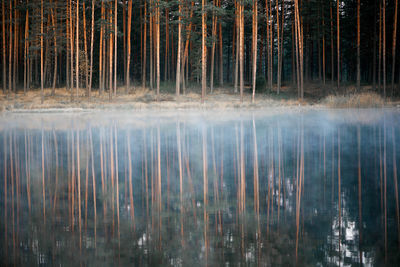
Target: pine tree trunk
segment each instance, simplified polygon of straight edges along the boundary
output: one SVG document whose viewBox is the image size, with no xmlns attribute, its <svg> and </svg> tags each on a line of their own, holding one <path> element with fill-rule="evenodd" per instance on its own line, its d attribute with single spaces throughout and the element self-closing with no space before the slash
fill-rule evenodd
<svg viewBox="0 0 400 267">
<path fill-rule="evenodd" d="M 142 71 L 142 87 L 145 88 L 146 86 L 146 62 L 147 48 L 146 50 L 147 38 L 147 0 L 144 0 L 144 21 L 145 19 L 143 33 L 144 34 L 143 41 L 143 54 Z"/>
<path fill-rule="evenodd" d="M 378 59 L 378 90 L 380 93 L 381 89 L 381 81 L 382 73 L 381 75 L 382 57 L 382 1 L 380 1 L 379 8 L 379 38 L 378 42 L 379 44 L 378 48 L 379 52 Z"/>
<path fill-rule="evenodd" d="M 210 74 L 210 85 L 211 93 L 213 93 L 214 83 L 214 74 L 215 56 L 215 45 L 216 29 L 216 25 L 217 23 L 215 13 L 213 10 L 212 21 L 212 40 L 211 55 Z M 215 0 L 213 0 L 213 5 L 215 8 Z"/>
<path fill-rule="evenodd" d="M 69 3 L 69 18 L 70 26 L 69 30 L 70 36 L 70 64 L 71 70 L 70 74 L 71 88 L 71 102 L 73 102 L 73 98 L 74 78 L 73 73 L 74 75 L 74 66 L 73 62 L 74 52 L 73 31 L 73 25 L 72 6 L 72 0 L 70 0 Z"/>
<path fill-rule="evenodd" d="M 329 3 L 330 7 L 330 20 L 331 28 L 330 26 L 331 49 L 331 78 L 332 88 L 334 84 L 334 71 L 335 73 L 334 66 L 334 50 L 333 33 L 333 16 L 332 5 L 333 4 Z"/>
<path fill-rule="evenodd" d="M 127 24 L 128 22 L 127 29 L 127 59 L 126 66 L 127 64 L 126 71 L 126 89 L 127 93 L 130 87 L 130 71 L 131 51 L 131 36 L 132 10 L 132 0 L 129 0 L 128 3 L 128 19 Z"/>
<path fill-rule="evenodd" d="M 24 94 L 26 94 L 27 90 L 27 80 L 28 78 L 27 73 L 28 55 L 29 43 L 28 45 L 29 31 L 29 11 L 27 8 L 26 13 L 25 27 L 24 44 L 24 90 Z M 5 32 L 4 34 L 5 29 L 4 20 L 3 22 L 3 41 L 4 43 L 5 39 Z M 3 89 L 5 95 L 5 75 L 4 75 L 3 76 Z M 5 70 L 5 55 L 3 58 L 3 75 Z M 5 52 L 5 44 L 3 43 L 3 53 Z M 3 2 L 3 12 L 4 10 L 4 0 Z M 28 5 L 28 0 L 27 3 Z M 4 19 L 4 15 L 3 18 Z"/>
<path fill-rule="evenodd" d="M 240 30 L 239 7 L 239 3 L 237 0 L 235 3 L 235 8 L 236 28 L 236 44 L 235 63 L 235 69 L 234 88 L 234 93 L 238 93 L 238 88 L 239 76 L 239 48 L 240 50 L 239 43 Z"/>
<path fill-rule="evenodd" d="M 396 44 L 397 28 L 397 24 L 398 6 L 398 0 L 396 0 L 395 3 L 394 26 L 393 24 L 393 33 L 392 52 L 392 64 L 391 89 L 391 96 L 393 97 L 394 90 L 395 72 L 395 68 L 396 48 Z"/>
<path fill-rule="evenodd" d="M 383 25 L 382 23 L 383 31 L 383 38 L 382 42 L 383 48 L 383 60 L 382 64 L 383 68 L 383 95 L 385 99 L 386 97 L 386 0 L 383 0 Z"/>
<path fill-rule="evenodd" d="M 222 24 L 220 21 L 219 26 L 219 45 L 220 59 L 219 63 L 220 67 L 219 67 L 220 85 L 222 88 L 223 84 L 223 43 L 222 28 Z M 221 0 L 219 0 L 219 7 L 221 7 Z"/>
<path fill-rule="evenodd" d="M 154 29 L 153 24 L 153 13 L 154 15 L 153 6 L 153 0 L 150 0 L 149 7 L 150 11 L 150 15 L 149 34 L 149 40 L 150 44 L 149 48 L 150 52 L 150 57 L 149 59 L 150 63 L 149 67 L 150 71 L 149 75 L 150 81 L 149 80 L 150 86 L 150 90 L 153 90 L 153 48 L 153 33 Z"/>
<path fill-rule="evenodd" d="M 44 85 L 43 68 L 43 31 L 43 0 L 41 0 L 41 22 L 40 31 L 41 29 L 40 43 L 41 65 L 41 102 L 43 105 L 44 99 Z M 11 46 L 11 43 L 10 44 Z M 10 81 L 11 83 L 11 80 Z"/>
<path fill-rule="evenodd" d="M 13 48 L 12 35 L 13 31 L 12 30 L 12 22 L 13 24 L 12 15 L 12 1 L 10 0 L 9 3 L 9 45 L 8 43 L 9 49 L 9 83 L 8 96 L 12 90 L 12 46 Z M 43 19 L 41 17 L 41 24 Z M 42 1 L 43 3 L 43 0 Z"/>
<path fill-rule="evenodd" d="M 157 0 L 156 15 L 156 65 L 157 93 L 157 101 L 159 101 L 160 93 L 160 0 Z"/>
<path fill-rule="evenodd" d="M 5 6 L 4 2 L 6 1 L 2 1 L 2 33 L 3 51 L 3 91 L 4 95 L 6 94 L 6 90 L 7 84 L 6 79 L 6 32 L 5 34 L 6 29 L 5 24 L 6 26 L 5 19 Z"/>
<path fill-rule="evenodd" d="M 75 69 L 76 83 L 76 97 L 78 100 L 79 86 L 79 0 L 77 0 L 76 9 L 76 48 L 76 65 Z"/>
<path fill-rule="evenodd" d="M 181 67 L 181 20 L 182 4 L 180 0 L 179 2 L 179 7 L 178 26 L 178 43 L 177 62 L 176 81 L 176 96 L 178 97 L 180 93 L 180 89 Z"/>
<path fill-rule="evenodd" d="M 360 92 L 360 82 L 361 78 L 360 71 L 360 0 L 357 0 L 357 91 Z"/>
<path fill-rule="evenodd" d="M 204 100 L 206 92 L 206 70 L 207 58 L 206 37 L 207 33 L 206 28 L 206 9 L 205 11 L 206 0 L 202 0 L 202 83 L 202 87 L 201 102 L 204 103 Z"/>
<path fill-rule="evenodd" d="M 280 90 L 281 81 L 280 78 L 280 62 L 281 64 L 280 56 L 281 58 L 280 51 L 280 30 L 279 11 L 279 2 L 280 1 L 276 0 L 276 11 L 277 29 L 277 60 L 278 58 L 277 65 L 277 93 L 279 96 Z"/>
<path fill-rule="evenodd" d="M 165 51 L 164 70 L 164 81 L 170 80 L 169 79 L 168 73 L 169 57 L 169 10 L 170 9 L 166 8 L 165 13 L 165 39 Z M 180 20 L 180 17 L 177 19 Z"/>
<path fill-rule="evenodd" d="M 99 49 L 99 95 L 101 95 L 104 89 L 104 80 L 103 61 L 103 35 L 104 23 L 102 22 L 100 26 L 100 36 L 99 40 L 100 44 Z M 101 1 L 101 20 L 104 21 L 104 3 L 105 2 Z"/>
<path fill-rule="evenodd" d="M 254 104 L 255 100 L 256 78 L 257 62 L 257 53 L 258 25 L 258 10 L 257 1 L 259 0 L 253 0 L 253 39 L 253 43 L 252 47 L 253 51 L 253 57 L 252 55 L 253 63 L 252 61 L 253 66 L 252 77 L 252 101 Z"/>
<path fill-rule="evenodd" d="M 240 49 L 239 53 L 240 67 L 240 99 L 242 103 L 243 101 L 244 79 L 244 3 L 242 2 L 240 2 L 239 9 L 239 18 L 240 24 L 239 22 L 240 28 Z"/>
<path fill-rule="evenodd" d="M 92 83 L 93 71 L 93 55 L 94 37 L 94 24 L 95 0 L 92 0 L 92 5 L 91 10 L 92 8 L 91 21 L 91 39 L 90 58 L 90 72 L 89 83 L 88 98 L 90 102 L 91 96 Z M 99 54 L 101 55 L 101 49 Z"/>
<path fill-rule="evenodd" d="M 114 45 L 115 49 L 114 54 L 115 52 L 114 59 L 114 96 L 116 96 L 117 86 L 117 52 L 118 48 L 117 43 L 118 30 L 117 25 L 117 17 L 118 11 L 117 6 L 118 0 L 115 0 L 114 13 Z"/>
<path fill-rule="evenodd" d="M 89 94 L 89 79 L 88 60 L 88 55 L 87 42 L 87 38 L 86 19 L 86 5 L 84 0 L 83 3 L 83 25 L 84 45 L 85 62 L 84 67 L 85 65 L 85 72 L 86 96 L 90 95 Z"/>
<path fill-rule="evenodd" d="M 337 1 L 337 89 L 339 92 L 340 84 L 340 1 Z"/>
<path fill-rule="evenodd" d="M 56 17 L 56 13 L 54 10 L 54 8 L 52 8 L 51 11 L 51 15 L 53 27 L 54 37 L 54 70 L 52 88 L 52 96 L 56 95 L 55 94 L 55 89 L 57 78 L 57 68 L 58 58 L 57 39 L 57 35 L 56 30 L 57 24 Z M 56 4 L 57 4 L 56 0 L 55 3 Z"/>
</svg>

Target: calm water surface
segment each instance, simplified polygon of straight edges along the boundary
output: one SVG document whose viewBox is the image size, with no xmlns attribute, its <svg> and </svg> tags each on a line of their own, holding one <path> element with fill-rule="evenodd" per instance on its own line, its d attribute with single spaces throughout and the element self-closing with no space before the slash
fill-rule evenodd
<svg viewBox="0 0 400 267">
<path fill-rule="evenodd" d="M 184 111 L 161 115 L 154 113 L 110 113 L 8 115 L 0 118 L 0 266 L 115 266 L 119 265 L 152 266 L 158 265 L 187 266 L 278 266 L 360 266 L 398 265 L 400 261 L 398 170 L 400 154 L 400 111 L 386 110 L 313 111 L 272 114 L 268 112 L 194 113 Z"/>
</svg>

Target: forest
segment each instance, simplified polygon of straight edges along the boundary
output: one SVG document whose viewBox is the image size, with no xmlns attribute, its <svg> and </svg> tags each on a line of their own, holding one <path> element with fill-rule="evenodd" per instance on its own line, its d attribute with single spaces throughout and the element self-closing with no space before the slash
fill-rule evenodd
<svg viewBox="0 0 400 267">
<path fill-rule="evenodd" d="M 307 96 L 306 89 L 310 84 L 317 84 L 321 94 L 333 94 L 343 92 L 342 87 L 350 84 L 359 92 L 363 86 L 380 94 L 384 98 L 398 96 L 400 71 L 398 53 L 396 56 L 398 0 L 200 0 L 46 0 L 3 0 L 1 4 L 2 57 L 1 64 L 2 89 L 5 97 L 33 90 L 40 94 L 42 103 L 62 88 L 70 93 L 71 101 L 105 94 L 111 100 L 119 94 L 129 94 L 140 88 L 148 88 L 158 97 L 163 93 L 181 95 L 191 91 L 201 95 L 202 103 L 206 95 L 222 88 L 239 95 L 242 102 L 244 94 L 250 94 L 254 103 L 257 94 L 280 94 L 283 87 L 289 87 L 300 100 Z M 50 94 L 45 94 L 43 89 L 49 89 Z"/>
</svg>

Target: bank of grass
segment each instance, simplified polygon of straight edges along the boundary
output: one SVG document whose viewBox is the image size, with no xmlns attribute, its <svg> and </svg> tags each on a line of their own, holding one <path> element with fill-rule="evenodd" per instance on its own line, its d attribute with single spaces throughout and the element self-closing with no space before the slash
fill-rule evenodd
<svg viewBox="0 0 400 267">
<path fill-rule="evenodd" d="M 129 88 L 119 87 L 117 95 L 110 100 L 108 92 L 100 94 L 97 90 L 93 92 L 90 100 L 86 97 L 86 92 L 83 88 L 77 93 L 73 91 L 73 101 L 71 101 L 71 92 L 65 88 L 57 88 L 54 97 L 51 93 L 51 89 L 44 89 L 45 101 L 41 104 L 40 90 L 31 90 L 25 94 L 21 92 L 7 96 L 0 94 L 0 111 L 57 110 L 61 111 L 74 109 L 81 110 L 107 109 L 128 110 L 156 110 L 197 109 L 206 110 L 211 109 L 215 110 L 244 109 L 250 109 L 303 107 L 334 108 L 379 108 L 385 106 L 397 106 L 400 102 L 385 101 L 377 94 L 366 88 L 359 93 L 352 90 L 344 90 L 341 94 L 327 95 L 331 90 L 314 85 L 307 85 L 304 100 L 298 100 L 297 95 L 297 89 L 291 86 L 283 86 L 279 95 L 274 91 L 256 91 L 256 103 L 251 102 L 251 86 L 245 86 L 243 102 L 241 103 L 239 93 L 234 93 L 233 86 L 217 87 L 212 94 L 208 91 L 203 105 L 201 101 L 200 86 L 190 86 L 183 95 L 175 97 L 175 83 L 162 83 L 158 102 L 155 91 L 139 86 Z"/>
<path fill-rule="evenodd" d="M 330 108 L 380 108 L 391 103 L 386 103 L 382 97 L 376 93 L 372 92 L 363 92 L 361 93 L 355 93 L 344 95 L 330 95 L 324 98 L 320 103 Z"/>
</svg>

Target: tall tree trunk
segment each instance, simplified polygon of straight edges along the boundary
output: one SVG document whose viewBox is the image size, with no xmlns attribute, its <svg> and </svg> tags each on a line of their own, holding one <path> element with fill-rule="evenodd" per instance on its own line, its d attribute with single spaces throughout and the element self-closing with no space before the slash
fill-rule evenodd
<svg viewBox="0 0 400 267">
<path fill-rule="evenodd" d="M 382 64 L 383 68 L 383 95 L 385 99 L 386 97 L 386 0 L 383 0 L 383 25 L 382 23 L 383 31 L 383 38 L 382 42 L 383 48 L 383 60 Z"/>
<path fill-rule="evenodd" d="M 13 34 L 12 27 L 13 20 L 12 22 L 12 1 L 10 0 L 9 3 L 9 45 L 8 43 L 9 49 L 9 86 L 8 93 L 9 95 L 12 90 L 12 46 L 13 48 L 12 41 L 13 40 L 12 38 Z M 41 24 L 43 19 L 41 17 Z M 43 4 L 43 0 L 42 1 L 42 6 Z M 43 9 L 42 7 L 41 10 Z M 42 14 L 42 11 L 41 12 Z"/>
<path fill-rule="evenodd" d="M 280 74 L 280 62 L 281 64 L 280 56 L 281 58 L 280 51 L 280 30 L 279 11 L 279 2 L 280 1 L 276 0 L 276 11 L 277 29 L 277 60 L 278 58 L 277 67 L 277 94 L 281 93 L 280 92 L 281 81 Z M 282 15 L 283 17 L 283 14 Z"/>
<path fill-rule="evenodd" d="M 6 93 L 6 85 L 7 87 L 6 76 L 6 35 L 5 30 L 6 32 L 5 21 L 5 1 L 2 1 L 2 34 L 3 52 L 3 78 L 3 90 L 4 96 Z"/>
<path fill-rule="evenodd" d="M 372 40 L 373 42 L 373 64 L 372 69 L 373 67 L 372 79 L 373 81 L 372 88 L 374 92 L 376 88 L 376 34 L 377 36 L 376 29 L 376 17 L 377 19 L 376 10 L 376 1 L 374 1 L 374 35 Z"/>
<path fill-rule="evenodd" d="M 165 51 L 164 70 L 164 81 L 166 81 L 170 79 L 169 75 L 168 77 L 169 58 L 169 8 L 166 8 L 165 13 Z M 178 20 L 180 20 L 180 16 L 179 15 Z"/>
<path fill-rule="evenodd" d="M 220 58 L 219 63 L 220 67 L 219 67 L 220 85 L 222 88 L 223 84 L 223 43 L 222 26 L 222 22 L 220 22 L 219 25 L 219 46 Z M 219 7 L 221 7 L 221 0 L 219 0 Z"/>
<path fill-rule="evenodd" d="M 103 61 L 103 39 L 104 25 L 103 20 L 104 22 L 104 1 L 101 1 L 101 20 L 102 22 L 100 26 L 100 35 L 99 57 L 99 95 L 101 95 L 104 89 L 104 80 Z"/>
<path fill-rule="evenodd" d="M 88 55 L 87 42 L 87 38 L 86 19 L 86 5 L 84 0 L 82 4 L 84 6 L 82 7 L 83 13 L 83 27 L 84 43 L 84 47 L 85 61 L 84 65 L 85 69 L 85 78 L 86 92 L 86 96 L 90 95 L 89 94 L 89 79 L 88 60 Z"/>
<path fill-rule="evenodd" d="M 179 7 L 178 26 L 178 44 L 177 61 L 176 80 L 176 96 L 179 96 L 180 92 L 180 88 L 181 70 L 181 30 L 181 20 L 182 4 L 180 0 L 179 3 Z"/>
<path fill-rule="evenodd" d="M 95 0 L 92 0 L 92 4 L 91 9 L 92 9 L 91 20 L 91 39 L 90 58 L 90 70 L 89 83 L 88 98 L 90 102 L 91 96 L 92 83 L 93 71 L 93 55 L 94 37 L 94 24 Z M 101 49 L 99 54 L 101 55 Z"/>
<path fill-rule="evenodd" d="M 393 33 L 392 52 L 392 73 L 391 80 L 391 96 L 393 96 L 394 90 L 395 72 L 395 67 L 396 49 L 396 44 L 397 28 L 397 24 L 398 6 L 398 0 L 396 0 L 395 3 L 394 26 L 393 24 Z"/>
<path fill-rule="evenodd" d="M 27 81 L 28 77 L 27 74 L 28 54 L 29 45 L 28 41 L 29 35 L 29 11 L 27 8 L 26 13 L 25 25 L 24 46 L 24 94 L 26 94 L 27 90 L 27 86 L 28 82 Z M 5 72 L 4 74 L 5 68 L 5 56 L 3 56 L 3 90 L 5 95 Z M 5 35 L 4 30 L 5 32 L 4 13 L 3 16 L 3 42 L 5 42 Z M 5 43 L 3 43 L 3 53 L 5 53 Z M 4 0 L 3 2 L 3 13 L 4 11 Z M 28 0 L 27 3 L 28 5 Z"/>
<path fill-rule="evenodd" d="M 156 15 L 156 65 L 157 93 L 157 101 L 159 101 L 160 89 L 160 0 L 157 0 Z"/>
<path fill-rule="evenodd" d="M 324 4 L 323 4 L 322 9 L 322 65 L 323 81 L 323 85 L 325 85 L 326 81 L 326 60 L 325 43 L 325 23 L 324 8 Z"/>
<path fill-rule="evenodd" d="M 237 1 L 235 1 L 235 21 L 236 29 L 235 27 L 236 33 L 236 44 L 235 63 L 235 69 L 234 88 L 234 93 L 237 93 L 238 91 L 238 85 L 239 77 L 238 79 L 239 71 L 239 49 L 240 49 L 239 45 L 240 25 L 239 20 L 240 22 L 239 15 L 239 2 Z"/>
<path fill-rule="evenodd" d="M 112 30 L 113 23 L 112 18 L 112 3 L 111 1 L 111 6 L 109 9 L 109 27 L 109 52 L 109 74 L 108 78 L 109 88 L 109 100 L 111 101 L 113 93 L 113 74 L 112 76 L 113 68 L 113 56 L 114 52 L 113 45 L 113 34 L 111 30 Z"/>
<path fill-rule="evenodd" d="M 252 75 L 252 101 L 254 104 L 255 100 L 256 78 L 257 62 L 257 53 L 258 25 L 258 10 L 257 1 L 259 0 L 253 0 L 253 29 L 252 33 L 253 35 L 252 39 L 253 43 L 252 47 L 253 53 L 252 57 L 253 63 L 252 61 L 253 66 Z"/>
<path fill-rule="evenodd" d="M 332 4 L 331 2 L 329 3 L 330 7 L 330 29 L 331 47 L 331 78 L 332 88 L 334 84 L 334 71 L 335 73 L 334 66 L 334 50 L 333 33 L 333 17 Z"/>
<path fill-rule="evenodd" d="M 361 78 L 360 71 L 360 0 L 357 0 L 357 90 L 359 93 L 360 89 L 360 82 Z"/>
<path fill-rule="evenodd" d="M 18 5 L 17 0 L 15 0 L 14 3 L 15 6 L 14 11 L 14 41 L 13 60 L 13 88 L 15 95 L 17 92 L 16 82 L 17 78 L 18 60 L 18 45 L 19 41 L 18 30 L 19 21 L 18 14 Z"/>
<path fill-rule="evenodd" d="M 239 39 L 240 45 L 239 57 L 240 63 L 240 99 L 242 103 L 243 101 L 244 79 L 244 3 L 241 1 L 239 5 L 239 18 L 240 24 L 239 22 L 240 28 L 240 41 Z"/>
<path fill-rule="evenodd" d="M 379 4 L 379 37 L 378 44 L 379 42 L 378 48 L 379 52 L 378 59 L 378 90 L 380 93 L 381 89 L 381 81 L 382 73 L 381 75 L 382 59 L 382 0 L 381 0 Z"/>
<path fill-rule="evenodd" d="M 41 0 L 41 24 L 40 29 L 41 33 L 40 40 L 40 45 L 41 63 L 41 102 L 43 105 L 44 99 L 44 85 L 43 68 L 43 31 L 43 0 Z M 11 46 L 11 43 L 10 44 Z M 11 83 L 11 80 L 10 81 Z"/>
<path fill-rule="evenodd" d="M 144 22 L 143 35 L 144 33 L 143 40 L 143 53 L 142 72 L 142 87 L 145 88 L 146 84 L 146 62 L 147 48 L 146 50 L 147 38 L 147 0 L 144 0 Z"/>
<path fill-rule="evenodd" d="M 126 71 L 126 90 L 128 93 L 128 91 L 130 87 L 130 71 L 131 51 L 131 30 L 132 10 L 132 0 L 129 0 L 128 3 L 128 8 L 127 35 L 127 59 L 126 66 L 127 64 Z"/>
<path fill-rule="evenodd" d="M 337 89 L 339 92 L 340 84 L 340 1 L 337 1 Z"/>
<path fill-rule="evenodd" d="M 117 86 L 117 52 L 118 48 L 117 43 L 118 30 L 117 25 L 117 17 L 118 11 L 117 6 L 118 0 L 115 0 L 114 13 L 114 45 L 115 49 L 114 54 L 115 52 L 114 59 L 114 96 L 116 96 Z"/>
<path fill-rule="evenodd" d="M 57 36 L 56 29 L 57 25 L 56 16 L 56 12 L 52 6 L 51 11 L 51 17 L 53 26 L 54 38 L 54 70 L 52 88 L 52 96 L 56 95 L 55 94 L 55 89 L 57 78 L 57 69 L 58 57 L 57 40 Z M 56 0 L 55 3 L 56 4 L 57 4 Z"/>
<path fill-rule="evenodd" d="M 201 102 L 204 103 L 204 100 L 206 92 L 206 72 L 207 56 L 206 39 L 207 31 L 206 26 L 207 28 L 206 21 L 206 9 L 205 11 L 206 0 L 202 0 L 202 49 L 202 81 L 202 85 Z"/>
<path fill-rule="evenodd" d="M 69 30 L 70 36 L 70 64 L 71 70 L 70 74 L 71 88 L 71 102 L 73 101 L 74 75 L 74 66 L 73 62 L 74 52 L 73 31 L 73 25 L 72 6 L 72 0 L 70 0 L 69 3 L 69 18 L 70 26 Z"/>
<path fill-rule="evenodd" d="M 213 93 L 214 83 L 214 74 L 215 56 L 215 41 L 216 35 L 217 19 L 215 15 L 215 11 L 213 11 L 212 20 L 212 42 L 211 53 L 210 72 L 210 85 L 211 93 Z M 213 5 L 215 9 L 216 4 L 215 0 L 213 0 Z"/>
<path fill-rule="evenodd" d="M 79 0 L 77 0 L 76 9 L 76 49 L 76 60 L 75 64 L 76 64 L 75 70 L 76 80 L 76 97 L 78 100 L 79 86 L 79 46 Z"/>
<path fill-rule="evenodd" d="M 149 5 L 150 14 L 149 19 L 150 19 L 149 28 L 149 48 L 150 54 L 149 63 L 150 61 L 149 68 L 149 74 L 150 82 L 149 80 L 150 86 L 150 90 L 153 90 L 153 47 L 153 33 L 154 29 L 153 24 L 153 16 L 154 12 L 153 8 L 153 0 L 150 0 Z"/>
</svg>

